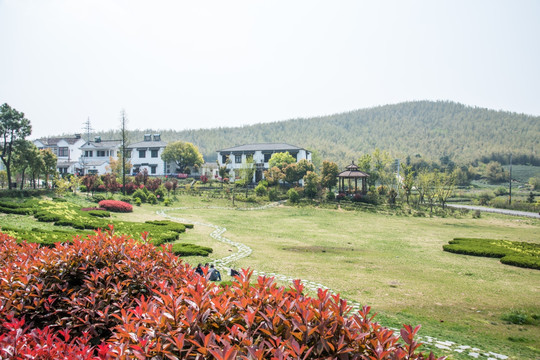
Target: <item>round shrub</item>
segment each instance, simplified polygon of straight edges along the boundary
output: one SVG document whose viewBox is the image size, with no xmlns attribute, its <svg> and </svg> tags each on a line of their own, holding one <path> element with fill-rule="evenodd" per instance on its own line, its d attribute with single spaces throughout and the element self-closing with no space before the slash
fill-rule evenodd
<svg viewBox="0 0 540 360">
<path fill-rule="evenodd" d="M 255 188 L 255 192 L 257 196 L 262 196 L 266 195 L 267 191 L 267 187 L 265 186 L 260 182 Z"/>
<path fill-rule="evenodd" d="M 268 191 L 269 202 L 270 201 L 275 201 L 279 200 L 279 196 L 278 191 L 274 188 L 273 188 Z"/>
<path fill-rule="evenodd" d="M 99 202 L 99 206 L 106 209 L 107 210 L 113 212 L 132 212 L 133 208 L 131 204 L 122 201 L 114 200 L 104 200 Z"/>
<path fill-rule="evenodd" d="M 165 194 L 166 196 L 167 191 L 163 184 L 161 185 L 160 185 L 158 189 L 155 190 L 155 194 L 157 198 L 161 201 L 163 201 L 165 198 Z"/>
<path fill-rule="evenodd" d="M 298 193 L 295 189 L 292 188 L 288 190 L 287 195 L 290 202 L 294 204 L 299 202 L 300 196 Z"/>
<path fill-rule="evenodd" d="M 135 197 L 137 198 L 134 198 L 135 205 L 137 206 L 141 206 L 142 202 L 140 198 L 139 197 Z"/>
<path fill-rule="evenodd" d="M 79 190 L 81 192 L 87 192 L 87 187 L 84 185 L 80 185 Z"/>
<path fill-rule="evenodd" d="M 156 204 L 158 203 L 158 199 L 155 194 L 150 194 L 147 198 L 147 202 L 150 204 Z"/>
<path fill-rule="evenodd" d="M 329 191 L 326 194 L 326 200 L 329 201 L 334 201 L 336 198 L 335 194 L 333 193 L 335 192 Z"/>
<path fill-rule="evenodd" d="M 132 196 L 135 200 L 135 198 L 139 198 L 141 201 L 142 202 L 146 202 L 147 200 L 147 195 L 143 189 L 137 189 L 133 194 Z"/>
</svg>

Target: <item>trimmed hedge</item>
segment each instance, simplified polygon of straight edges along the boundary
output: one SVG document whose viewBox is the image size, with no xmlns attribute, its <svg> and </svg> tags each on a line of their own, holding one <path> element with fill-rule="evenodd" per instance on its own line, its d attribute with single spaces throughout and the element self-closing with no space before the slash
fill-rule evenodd
<svg viewBox="0 0 540 360">
<path fill-rule="evenodd" d="M 174 253 L 175 255 L 184 257 L 187 256 L 207 256 L 214 251 L 209 247 L 205 247 L 197 245 L 186 243 L 176 243 L 172 245 L 170 251 Z"/>
<path fill-rule="evenodd" d="M 454 253 L 476 256 L 500 258 L 501 263 L 525 268 L 540 269 L 540 244 L 505 240 L 501 240 L 474 238 L 455 238 L 449 242 L 449 244 L 443 246 L 443 250 Z"/>
<path fill-rule="evenodd" d="M 0 358 L 35 359 L 73 358 L 82 360 L 131 359 L 351 359 L 435 360 L 434 355 L 425 356 L 416 351 L 420 344 L 413 339 L 420 328 L 404 325 L 399 335 L 375 322 L 368 306 L 350 316 L 351 307 L 338 295 L 331 295 L 328 290 L 319 290 L 316 297 L 305 296 L 300 280 L 296 280 L 291 288 L 278 287 L 272 278 L 259 277 L 254 283 L 250 282 L 252 272 L 244 270 L 228 285 L 221 287 L 196 274 L 193 269 L 171 253 L 126 237 L 116 235 L 111 231 L 99 232 L 82 241 L 75 239 L 71 245 L 63 244 L 50 249 L 27 243 L 18 244 L 11 238 L 0 232 Z"/>
<path fill-rule="evenodd" d="M 130 204 L 122 201 L 116 200 L 103 200 L 98 203 L 99 207 L 100 207 L 112 212 L 121 212 L 123 213 L 128 212 L 132 212 L 134 207 Z"/>
</svg>

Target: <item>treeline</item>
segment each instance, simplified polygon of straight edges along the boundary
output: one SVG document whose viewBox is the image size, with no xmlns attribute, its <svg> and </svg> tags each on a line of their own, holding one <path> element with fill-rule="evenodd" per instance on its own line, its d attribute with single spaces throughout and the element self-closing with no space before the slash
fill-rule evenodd
<svg viewBox="0 0 540 360">
<path fill-rule="evenodd" d="M 129 129 L 131 142 L 140 141 L 144 133 L 161 133 L 163 141 L 187 141 L 197 145 L 207 162 L 215 161 L 217 150 L 237 145 L 253 143 L 282 142 L 300 146 L 314 152 L 316 157 L 336 162 L 341 167 L 378 148 L 388 150 L 393 157 L 403 159 L 408 155 L 421 157 L 431 161 L 446 157 L 459 164 L 479 161 L 487 163 L 493 160 L 506 165 L 509 161 L 509 153 L 513 154 L 512 163 L 540 165 L 540 117 L 468 106 L 457 103 L 444 101 L 415 101 L 358 110 L 321 117 L 305 118 L 239 127 L 175 131 L 176 130 L 143 130 Z M 119 129 L 113 129 L 91 135 L 100 135 L 105 139 L 119 137 Z"/>
</svg>

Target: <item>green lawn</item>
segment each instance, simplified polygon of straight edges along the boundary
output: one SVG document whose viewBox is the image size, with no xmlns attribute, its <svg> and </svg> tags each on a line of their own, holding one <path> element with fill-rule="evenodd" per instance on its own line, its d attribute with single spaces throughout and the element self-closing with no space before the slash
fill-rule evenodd
<svg viewBox="0 0 540 360">
<path fill-rule="evenodd" d="M 540 243 L 540 222 L 536 220 L 485 214 L 479 219 L 473 219 L 468 215 L 462 218 L 424 218 L 384 215 L 373 213 L 281 206 L 276 208 L 259 211 L 220 210 L 203 208 L 173 211 L 169 214 L 195 221 L 209 222 L 227 227 L 227 238 L 249 245 L 253 250 L 253 255 L 238 262 L 237 267 L 251 267 L 259 270 L 278 273 L 322 283 L 338 291 L 345 297 L 373 307 L 385 325 L 399 326 L 403 323 L 423 324 L 422 334 L 512 356 L 515 360 L 540 357 L 540 326 L 511 324 L 501 319 L 515 311 L 540 316 L 540 271 L 503 265 L 499 260 L 453 254 L 442 251 L 442 246 L 455 237 L 482 237 Z M 182 206 L 206 206 L 195 198 L 182 198 Z M 201 233 L 188 232 L 183 240 L 194 243 Z"/>
</svg>

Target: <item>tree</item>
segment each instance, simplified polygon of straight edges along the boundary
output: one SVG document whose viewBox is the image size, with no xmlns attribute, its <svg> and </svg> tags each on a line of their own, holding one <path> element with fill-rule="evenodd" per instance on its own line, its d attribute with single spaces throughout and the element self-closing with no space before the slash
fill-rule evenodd
<svg viewBox="0 0 540 360">
<path fill-rule="evenodd" d="M 304 177 L 304 184 L 305 182 L 304 190 L 304 194 L 310 198 L 315 198 L 319 191 L 320 179 L 318 175 L 313 171 L 309 171 Z"/>
<path fill-rule="evenodd" d="M 255 164 L 252 156 L 247 156 L 245 160 L 242 163 L 242 165 L 239 172 L 240 178 L 243 180 L 246 187 L 252 182 L 255 171 Z"/>
<path fill-rule="evenodd" d="M 437 173 L 436 176 L 437 198 L 438 198 L 444 210 L 448 198 L 452 195 L 455 188 L 456 183 L 456 179 L 453 173 L 452 174 L 446 173 Z"/>
<path fill-rule="evenodd" d="M 122 150 L 117 158 L 119 159 L 115 159 L 112 157 L 109 158 L 109 165 L 105 168 L 119 178 L 121 178 L 122 182 L 126 182 L 124 170 L 127 174 L 128 173 L 132 170 L 132 165 L 130 161 L 126 159 L 126 161 L 124 161 L 124 159 L 122 155 Z"/>
<path fill-rule="evenodd" d="M 39 167 L 41 166 L 40 160 L 40 153 L 36 146 L 32 142 L 25 140 L 18 139 L 15 143 L 13 149 L 13 154 L 12 156 L 14 168 L 19 172 L 21 176 L 21 180 L 20 189 L 22 190 L 24 186 L 25 180 L 25 175 L 27 170 L 33 171 L 32 167 L 35 167 L 35 171 L 39 171 Z"/>
<path fill-rule="evenodd" d="M 403 170 L 402 187 L 406 197 L 406 201 L 408 205 L 415 179 L 414 178 L 414 172 L 411 165 L 404 165 L 402 168 Z"/>
<path fill-rule="evenodd" d="M 279 181 L 282 180 L 284 176 L 280 169 L 276 166 L 273 167 L 266 171 L 264 171 L 264 174 L 265 178 L 269 184 L 270 185 L 275 185 L 279 184 Z"/>
<path fill-rule="evenodd" d="M 339 173 L 339 169 L 337 163 L 327 161 L 323 161 L 322 167 L 321 178 L 320 182 L 322 187 L 328 188 L 329 191 L 331 191 L 333 187 L 337 185 L 338 180 L 337 177 Z"/>
<path fill-rule="evenodd" d="M 3 188 L 4 188 L 7 183 L 7 172 L 4 170 L 0 170 L 0 187 Z"/>
<path fill-rule="evenodd" d="M 303 159 L 296 163 L 297 167 L 297 176 L 301 179 L 310 171 L 314 172 L 315 168 L 314 164 L 309 161 L 305 159 Z"/>
<path fill-rule="evenodd" d="M 56 174 L 57 156 L 50 150 L 52 149 L 42 149 L 41 152 L 41 156 L 44 162 L 44 170 L 46 179 L 46 183 L 47 189 L 49 186 L 49 176 L 52 175 L 54 176 L 55 172 Z"/>
<path fill-rule="evenodd" d="M 285 166 L 281 171 L 283 174 L 283 180 L 292 185 L 292 184 L 297 182 L 302 178 L 299 175 L 298 168 L 296 163 L 292 163 Z"/>
<path fill-rule="evenodd" d="M 487 164 L 485 173 L 487 180 L 491 183 L 498 183 L 503 182 L 507 180 L 507 175 L 504 169 L 500 163 L 496 161 L 492 161 Z"/>
<path fill-rule="evenodd" d="M 8 182 L 8 188 L 12 190 L 12 184 L 11 177 L 12 179 L 11 169 L 13 158 L 13 153 L 15 142 L 18 140 L 23 140 L 31 134 L 31 128 L 30 121 L 24 117 L 24 113 L 18 111 L 11 107 L 5 102 L 0 108 L 0 135 L 2 139 L 0 158 L 4 164 L 6 170 Z"/>
<path fill-rule="evenodd" d="M 191 166 L 199 166 L 203 164 L 204 160 L 202 155 L 196 146 L 189 142 L 177 141 L 178 142 L 169 143 L 164 150 L 161 156 L 162 160 L 166 162 L 174 162 L 177 168 L 177 172 L 184 173 L 186 169 Z"/>
<path fill-rule="evenodd" d="M 426 197 L 425 198 L 428 202 L 430 206 L 430 212 L 432 212 L 433 207 L 435 198 L 437 195 L 437 185 L 436 185 L 438 174 L 438 170 L 431 172 L 425 169 L 418 174 L 417 179 L 417 188 L 422 198 Z"/>
<path fill-rule="evenodd" d="M 32 146 L 32 151 L 31 158 L 29 164 L 29 169 L 31 173 L 32 177 L 32 183 L 34 190 L 36 187 L 36 179 L 38 183 L 39 181 L 40 175 L 44 172 L 45 168 L 45 163 L 42 154 L 43 154 L 36 146 Z"/>
<path fill-rule="evenodd" d="M 269 168 L 277 167 L 278 169 L 282 170 L 288 165 L 296 162 L 296 160 L 293 156 L 288 153 L 290 152 L 283 152 L 279 153 L 276 153 L 272 154 L 272 155 L 268 163 L 269 163 Z"/>
</svg>

